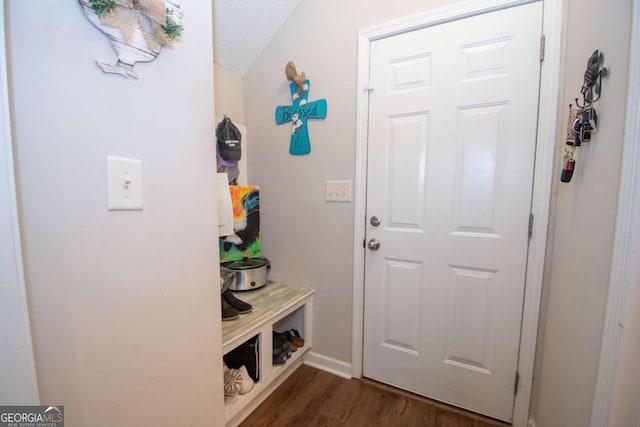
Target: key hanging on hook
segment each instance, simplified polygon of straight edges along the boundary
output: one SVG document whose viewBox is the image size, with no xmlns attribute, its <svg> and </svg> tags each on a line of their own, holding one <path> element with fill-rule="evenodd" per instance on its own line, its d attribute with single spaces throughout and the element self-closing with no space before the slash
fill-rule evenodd
<svg viewBox="0 0 640 427">
<path fill-rule="evenodd" d="M 565 153 L 562 172 L 561 175 L 561 182 L 567 183 L 571 181 L 573 174 L 575 170 L 575 165 L 576 163 L 573 157 L 573 153 L 575 150 L 575 148 L 565 148 Z"/>
</svg>

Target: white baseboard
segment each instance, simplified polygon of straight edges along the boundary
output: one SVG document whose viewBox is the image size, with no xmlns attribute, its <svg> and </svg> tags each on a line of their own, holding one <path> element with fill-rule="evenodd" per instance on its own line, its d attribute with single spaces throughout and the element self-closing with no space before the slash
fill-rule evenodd
<svg viewBox="0 0 640 427">
<path fill-rule="evenodd" d="M 537 427 L 536 424 L 535 420 L 533 418 L 529 418 L 528 423 L 528 427 Z"/>
<path fill-rule="evenodd" d="M 352 368 L 350 363 L 344 362 L 309 350 L 304 356 L 303 363 L 310 366 L 347 379 L 351 379 L 351 370 Z"/>
</svg>

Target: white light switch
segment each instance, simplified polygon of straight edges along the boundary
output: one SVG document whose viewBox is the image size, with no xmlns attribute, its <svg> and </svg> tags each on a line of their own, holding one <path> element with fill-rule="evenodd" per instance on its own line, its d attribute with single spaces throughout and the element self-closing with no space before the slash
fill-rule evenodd
<svg viewBox="0 0 640 427">
<path fill-rule="evenodd" d="M 112 156 L 107 156 L 107 178 L 108 210 L 139 210 L 143 209 L 142 160 L 124 158 Z"/>
<path fill-rule="evenodd" d="M 351 181 L 326 181 L 326 195 L 325 200 L 328 202 L 351 202 Z"/>
</svg>

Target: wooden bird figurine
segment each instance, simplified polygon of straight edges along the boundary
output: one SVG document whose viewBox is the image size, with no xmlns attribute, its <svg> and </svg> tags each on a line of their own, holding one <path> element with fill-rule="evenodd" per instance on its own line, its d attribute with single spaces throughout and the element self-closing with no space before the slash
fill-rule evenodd
<svg viewBox="0 0 640 427">
<path fill-rule="evenodd" d="M 298 96 L 304 91 L 303 86 L 306 79 L 305 72 L 298 74 L 296 70 L 294 62 L 288 62 L 285 68 L 285 74 L 288 80 L 295 83 L 297 88 Z"/>
</svg>

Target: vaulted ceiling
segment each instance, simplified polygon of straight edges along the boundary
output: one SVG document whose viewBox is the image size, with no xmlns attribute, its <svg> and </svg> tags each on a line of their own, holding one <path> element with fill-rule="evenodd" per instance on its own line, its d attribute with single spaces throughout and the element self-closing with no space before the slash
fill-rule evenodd
<svg viewBox="0 0 640 427">
<path fill-rule="evenodd" d="M 285 22 L 301 0 L 214 0 L 214 15 L 213 19 L 214 33 L 214 59 L 220 65 L 241 76 L 247 72 L 280 28 Z"/>
</svg>

